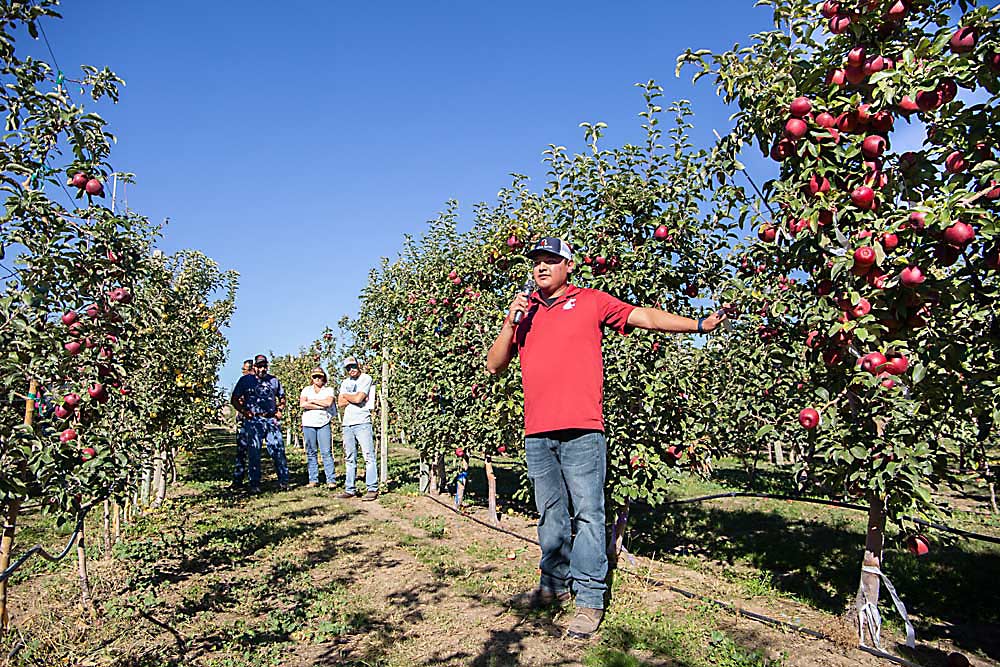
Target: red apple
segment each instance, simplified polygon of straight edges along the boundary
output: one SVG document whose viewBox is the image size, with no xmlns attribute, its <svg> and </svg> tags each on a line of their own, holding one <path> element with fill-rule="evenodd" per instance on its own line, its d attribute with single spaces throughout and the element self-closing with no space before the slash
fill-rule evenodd
<svg viewBox="0 0 1000 667">
<path fill-rule="evenodd" d="M 85 447 L 80 450 L 80 455 L 81 461 L 86 462 L 93 458 L 96 454 L 96 450 L 91 447 Z"/>
<path fill-rule="evenodd" d="M 76 188 L 81 189 L 85 188 L 89 179 L 85 174 L 81 172 L 77 172 L 72 176 L 71 181 L 71 185 Z"/>
<path fill-rule="evenodd" d="M 99 196 L 103 196 L 103 185 L 99 180 L 92 178 L 87 181 L 84 188 L 88 195 Z"/>
<path fill-rule="evenodd" d="M 866 210 L 871 210 L 875 201 L 875 192 L 870 186 L 861 186 L 851 191 L 851 201 L 859 208 Z"/>
<path fill-rule="evenodd" d="M 823 296 L 829 295 L 833 291 L 834 285 L 832 281 L 828 279 L 823 279 L 817 284 L 816 291 L 818 295 Z"/>
<path fill-rule="evenodd" d="M 822 112 L 816 116 L 814 122 L 819 126 L 825 128 L 833 128 L 836 124 L 836 118 L 831 114 L 827 112 Z"/>
<path fill-rule="evenodd" d="M 984 263 L 986 267 L 992 270 L 1000 269 L 1000 245 L 994 244 L 991 249 L 984 247 L 983 251 L 984 255 Z"/>
<path fill-rule="evenodd" d="M 786 123 L 784 129 L 785 137 L 792 140 L 800 139 L 805 136 L 808 130 L 807 124 L 801 118 L 791 118 Z"/>
<path fill-rule="evenodd" d="M 901 354 L 894 355 L 890 355 L 886 364 L 883 370 L 891 375 L 900 375 L 906 372 L 908 365 L 908 358 Z"/>
<path fill-rule="evenodd" d="M 519 240 L 516 236 L 512 235 L 507 239 L 506 245 L 510 248 L 518 248 L 521 244 Z"/>
<path fill-rule="evenodd" d="M 921 284 L 925 281 L 925 277 L 920 267 L 914 265 L 910 265 L 900 271 L 900 280 L 901 284 L 907 287 L 914 287 Z"/>
<path fill-rule="evenodd" d="M 80 404 L 81 400 L 80 396 L 75 393 L 69 393 L 63 397 L 64 405 L 71 409 L 76 408 Z"/>
<path fill-rule="evenodd" d="M 964 171 L 967 165 L 964 157 L 960 151 L 954 151 L 945 158 L 945 168 L 948 173 L 954 174 Z"/>
<path fill-rule="evenodd" d="M 921 230 L 925 228 L 926 224 L 926 217 L 927 213 L 922 211 L 912 211 L 909 216 L 908 221 L 908 227 L 917 230 Z"/>
<path fill-rule="evenodd" d="M 863 370 L 873 375 L 875 375 L 882 370 L 882 367 L 887 361 L 886 357 L 881 353 L 876 351 L 877 352 L 871 352 L 863 356 L 859 361 L 859 363 Z"/>
<path fill-rule="evenodd" d="M 864 46 L 859 45 L 850 50 L 847 55 L 847 61 L 850 66 L 859 66 L 864 63 L 866 54 Z"/>
<path fill-rule="evenodd" d="M 906 548 L 913 554 L 919 556 L 926 555 L 929 551 L 929 542 L 925 536 L 921 535 L 910 535 L 906 541 Z"/>
<path fill-rule="evenodd" d="M 838 15 L 840 7 L 839 8 L 839 3 L 832 0 L 826 0 L 821 7 L 821 13 L 823 17 L 830 19 Z"/>
<path fill-rule="evenodd" d="M 794 99 L 791 103 L 789 109 L 792 116 L 799 118 L 805 117 L 812 110 L 812 105 L 810 99 L 803 96 L 801 96 Z"/>
<path fill-rule="evenodd" d="M 994 73 L 1000 73 L 1000 52 L 994 52 L 988 56 L 987 60 L 990 68 Z"/>
<path fill-rule="evenodd" d="M 882 245 L 885 250 L 888 251 L 894 250 L 898 246 L 899 242 L 898 237 L 895 233 L 886 233 L 881 236 L 880 239 Z"/>
<path fill-rule="evenodd" d="M 659 225 L 654 232 L 654 237 L 661 240 L 666 239 L 669 235 L 669 229 L 664 225 Z"/>
<path fill-rule="evenodd" d="M 825 81 L 827 85 L 843 86 L 846 81 L 846 76 L 843 68 L 835 68 L 828 71 Z"/>
<path fill-rule="evenodd" d="M 920 111 L 928 112 L 937 109 L 942 104 L 940 95 L 936 90 L 920 91 L 916 97 L 916 105 Z"/>
<path fill-rule="evenodd" d="M 875 263 L 876 259 L 876 254 L 874 248 L 870 246 L 863 246 L 856 249 L 854 253 L 854 260 L 856 265 L 867 267 Z"/>
<path fill-rule="evenodd" d="M 871 119 L 871 126 L 876 132 L 887 133 L 893 129 L 894 119 L 891 112 L 883 110 L 874 114 Z"/>
<path fill-rule="evenodd" d="M 960 221 L 954 223 L 943 232 L 942 237 L 948 243 L 960 248 L 965 246 L 975 238 L 975 230 L 968 224 Z"/>
<path fill-rule="evenodd" d="M 851 317 L 855 319 L 858 319 L 869 314 L 871 310 L 871 304 L 866 298 L 861 297 L 858 302 L 858 303 L 849 308 L 848 312 Z"/>
<path fill-rule="evenodd" d="M 72 428 L 68 428 L 61 432 L 59 438 L 60 442 L 64 444 L 76 439 L 77 435 L 76 431 Z"/>
<path fill-rule="evenodd" d="M 63 324 L 69 326 L 73 324 L 78 321 L 78 314 L 74 311 L 70 310 L 63 314 L 60 318 Z"/>
<path fill-rule="evenodd" d="M 946 661 L 946 667 L 970 667 L 970 661 L 965 655 L 958 652 L 952 652 L 948 654 Z"/>
<path fill-rule="evenodd" d="M 61 405 L 57 405 L 54 409 L 54 414 L 58 419 L 63 419 L 67 418 L 73 414 L 73 411 Z"/>
<path fill-rule="evenodd" d="M 945 78 L 940 81 L 935 89 L 942 104 L 950 102 L 956 97 L 958 91 L 956 82 L 950 78 Z"/>
<path fill-rule="evenodd" d="M 820 419 L 819 413 L 814 408 L 806 408 L 801 410 L 798 418 L 800 423 L 805 429 L 810 430 L 814 429 L 818 426 Z"/>
<path fill-rule="evenodd" d="M 866 275 L 866 280 L 868 284 L 877 289 L 884 289 L 887 278 L 887 274 L 877 267 L 873 267 Z"/>
<path fill-rule="evenodd" d="M 829 18 L 829 28 L 832 33 L 837 34 L 841 34 L 847 31 L 851 24 L 851 17 L 844 15 L 837 15 Z"/>
<path fill-rule="evenodd" d="M 459 458 L 460 458 L 464 457 L 465 453 L 463 448 L 459 447 L 455 449 L 455 456 Z"/>
<path fill-rule="evenodd" d="M 796 154 L 795 144 L 787 138 L 783 138 L 776 143 L 772 148 L 770 155 L 771 158 L 776 161 L 781 161 Z"/>
<path fill-rule="evenodd" d="M 874 160 L 880 157 L 883 153 L 886 147 L 887 143 L 885 138 L 879 135 L 869 135 L 864 140 L 862 144 L 862 153 L 868 160 Z"/>
<path fill-rule="evenodd" d="M 672 445 L 668 447 L 667 446 L 666 451 L 667 455 L 672 458 L 675 462 L 680 460 L 682 457 L 684 452 L 683 448 L 675 445 Z"/>
<path fill-rule="evenodd" d="M 903 113 L 908 115 L 908 114 L 916 112 L 920 110 L 919 104 L 912 99 L 908 95 L 903 97 L 897 105 L 897 108 Z"/>
<path fill-rule="evenodd" d="M 80 353 L 82 346 L 80 342 L 76 341 L 71 341 L 64 344 L 64 347 L 69 354 L 74 356 Z"/>
<path fill-rule="evenodd" d="M 88 388 L 88 393 L 90 397 L 99 403 L 103 403 L 107 401 L 108 395 L 104 386 L 100 383 L 95 383 Z"/>
<path fill-rule="evenodd" d="M 889 20 L 894 21 L 898 21 L 905 17 L 908 10 L 906 3 L 902 0 L 897 0 L 888 8 L 886 15 Z"/>
<path fill-rule="evenodd" d="M 449 280 L 455 280 L 458 276 L 457 271 L 453 270 L 449 272 L 447 276 Z"/>
<path fill-rule="evenodd" d="M 807 188 L 810 195 L 815 196 L 821 193 L 825 193 L 829 192 L 831 185 L 829 180 L 825 177 L 819 177 L 814 173 L 810 178 Z"/>
<path fill-rule="evenodd" d="M 763 224 L 758 231 L 758 236 L 760 240 L 769 243 L 774 242 L 776 238 L 777 232 L 776 228 L 769 224 Z"/>
<path fill-rule="evenodd" d="M 970 27 L 960 27 L 952 36 L 949 42 L 950 49 L 953 53 L 962 54 L 970 52 L 975 48 L 977 35 L 975 29 Z"/>
<path fill-rule="evenodd" d="M 860 84 L 865 81 L 868 75 L 863 65 L 855 66 L 848 65 L 848 66 L 844 68 L 845 78 L 847 82 L 856 85 Z"/>
<path fill-rule="evenodd" d="M 961 254 L 961 248 L 955 246 L 948 243 L 940 243 L 934 247 L 933 255 L 938 264 L 943 267 L 951 266 L 957 261 Z"/>
</svg>

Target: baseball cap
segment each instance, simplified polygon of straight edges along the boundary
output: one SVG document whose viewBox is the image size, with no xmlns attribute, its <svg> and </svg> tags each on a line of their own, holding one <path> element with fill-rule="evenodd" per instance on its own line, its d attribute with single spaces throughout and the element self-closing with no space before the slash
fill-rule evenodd
<svg viewBox="0 0 1000 667">
<path fill-rule="evenodd" d="M 547 252 L 564 258 L 571 261 L 573 260 L 573 254 L 570 245 L 566 242 L 558 238 L 552 237 L 544 237 L 535 242 L 525 254 L 530 258 L 535 254 L 539 252 Z"/>
<path fill-rule="evenodd" d="M 318 367 L 313 368 L 310 373 L 310 377 L 317 375 L 322 375 L 325 380 L 327 376 L 322 367 L 316 366 Z"/>
<path fill-rule="evenodd" d="M 344 359 L 342 363 L 342 367 L 346 367 L 352 365 L 359 365 L 358 362 L 354 356 L 349 356 Z"/>
<path fill-rule="evenodd" d="M 262 363 L 266 365 L 268 361 L 265 355 L 260 354 L 255 356 L 254 361 L 254 365 L 256 365 Z"/>
</svg>

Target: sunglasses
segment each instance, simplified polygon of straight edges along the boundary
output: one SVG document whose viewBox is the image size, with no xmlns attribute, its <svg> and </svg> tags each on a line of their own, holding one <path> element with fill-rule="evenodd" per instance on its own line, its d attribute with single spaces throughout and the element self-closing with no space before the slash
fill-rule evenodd
<svg viewBox="0 0 1000 667">
<path fill-rule="evenodd" d="M 313 380 L 318 378 L 321 379 L 326 380 L 326 377 L 322 375 L 316 374 L 315 374 L 311 376 Z"/>
<path fill-rule="evenodd" d="M 269 365 L 265 362 L 259 362 L 253 365 L 257 368 L 265 368 Z"/>
<path fill-rule="evenodd" d="M 345 369 L 349 371 L 350 370 L 357 369 L 359 368 L 357 364 L 352 364 L 345 366 Z"/>
</svg>

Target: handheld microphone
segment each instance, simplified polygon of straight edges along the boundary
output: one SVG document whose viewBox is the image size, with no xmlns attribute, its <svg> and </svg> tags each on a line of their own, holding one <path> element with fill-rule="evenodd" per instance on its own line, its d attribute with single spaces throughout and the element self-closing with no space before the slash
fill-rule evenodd
<svg viewBox="0 0 1000 667">
<path fill-rule="evenodd" d="M 521 294 L 529 298 L 535 288 L 535 283 L 533 279 L 529 278 L 522 287 Z M 523 311 L 519 310 L 514 312 L 513 323 L 518 325 L 524 315 Z"/>
</svg>

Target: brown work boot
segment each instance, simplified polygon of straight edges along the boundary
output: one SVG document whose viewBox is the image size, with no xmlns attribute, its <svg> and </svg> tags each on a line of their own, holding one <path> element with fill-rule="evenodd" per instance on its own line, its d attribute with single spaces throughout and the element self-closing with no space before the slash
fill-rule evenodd
<svg viewBox="0 0 1000 667">
<path fill-rule="evenodd" d="M 352 499 L 357 497 L 357 494 L 355 493 L 345 491 L 337 495 L 336 498 L 341 499 Z"/>
<path fill-rule="evenodd" d="M 373 501 L 377 499 L 379 495 L 377 491 L 369 491 L 360 499 L 364 502 L 369 502 Z"/>
<path fill-rule="evenodd" d="M 596 632 L 599 627 L 604 615 L 604 610 L 584 607 L 577 607 L 575 616 L 567 627 L 567 636 L 576 639 L 590 639 Z"/>
<path fill-rule="evenodd" d="M 543 587 L 538 587 L 539 588 L 519 594 L 510 599 L 509 603 L 512 607 L 523 610 L 538 610 L 556 606 L 561 606 L 570 600 L 571 596 L 569 590 L 558 594 L 551 590 Z"/>
</svg>

